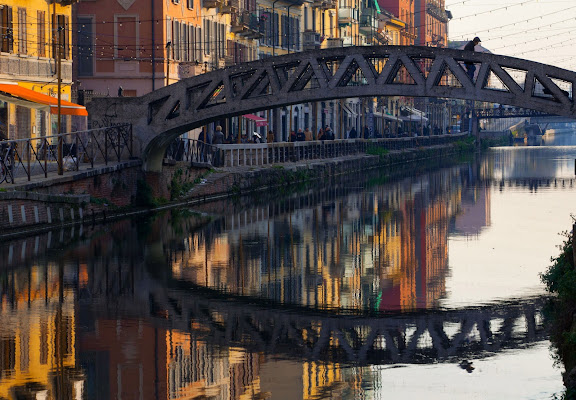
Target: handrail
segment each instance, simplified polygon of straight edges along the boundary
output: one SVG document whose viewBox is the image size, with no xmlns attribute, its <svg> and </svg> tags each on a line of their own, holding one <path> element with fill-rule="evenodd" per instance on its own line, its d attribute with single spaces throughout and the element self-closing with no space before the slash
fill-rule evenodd
<svg viewBox="0 0 576 400">
<path fill-rule="evenodd" d="M 13 152 L 11 157 L 13 161 L 8 182 L 13 183 L 20 183 L 25 176 L 28 182 L 35 176 L 42 176 L 47 179 L 49 174 L 55 174 L 59 171 L 79 171 L 84 164 L 92 168 L 100 164 L 108 165 L 111 161 L 118 162 L 133 158 L 133 136 L 131 124 L 122 124 L 113 126 L 61 134 L 31 138 L 1 141 L 3 147 L 9 147 Z M 58 142 L 62 142 L 62 156 L 59 157 Z"/>
<path fill-rule="evenodd" d="M 177 161 L 184 161 L 209 165 L 214 167 L 227 166 L 251 166 L 282 163 L 294 161 L 331 158 L 368 152 L 368 148 L 379 148 L 387 150 L 399 150 L 427 146 L 439 145 L 457 141 L 469 135 L 467 132 L 458 134 L 389 138 L 359 139 L 340 139 L 320 141 L 257 143 L 223 144 L 213 145 L 192 139 L 179 138 L 173 142 L 166 152 L 165 158 Z"/>
</svg>

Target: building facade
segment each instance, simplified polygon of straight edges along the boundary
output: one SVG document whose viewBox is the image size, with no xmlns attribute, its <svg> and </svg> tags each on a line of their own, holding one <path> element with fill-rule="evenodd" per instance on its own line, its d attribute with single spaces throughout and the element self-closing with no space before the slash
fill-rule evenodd
<svg viewBox="0 0 576 400">
<path fill-rule="evenodd" d="M 57 134 L 57 120 L 54 116 L 55 111 L 51 104 L 57 101 L 59 85 L 62 101 L 71 101 L 72 72 L 71 21 L 71 2 L 49 2 L 37 0 L 22 1 L 16 0 L 5 0 L 0 5 L 0 86 L 0 139 L 22 139 Z M 78 127 L 70 116 L 63 115 L 61 131 L 67 131 Z M 56 61 L 60 49 L 60 64 Z"/>
</svg>

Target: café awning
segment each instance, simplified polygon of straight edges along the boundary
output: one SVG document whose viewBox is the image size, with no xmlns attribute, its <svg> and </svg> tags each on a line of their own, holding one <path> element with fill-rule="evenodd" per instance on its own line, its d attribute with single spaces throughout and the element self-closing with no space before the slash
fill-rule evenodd
<svg viewBox="0 0 576 400">
<path fill-rule="evenodd" d="M 256 122 L 256 126 L 259 127 L 268 125 L 268 123 L 267 119 L 258 116 L 253 114 L 246 114 L 242 116 L 245 118 L 250 119 Z"/>
<path fill-rule="evenodd" d="M 0 84 L 0 97 L 9 103 L 10 99 L 23 100 L 32 104 L 29 106 L 32 108 L 48 108 L 51 114 L 58 114 L 58 99 L 23 87 L 16 84 L 3 83 L 5 84 Z M 88 116 L 87 109 L 83 106 L 63 100 L 60 101 L 60 114 L 63 115 Z M 34 104 L 41 106 L 39 107 L 35 107 Z"/>
</svg>

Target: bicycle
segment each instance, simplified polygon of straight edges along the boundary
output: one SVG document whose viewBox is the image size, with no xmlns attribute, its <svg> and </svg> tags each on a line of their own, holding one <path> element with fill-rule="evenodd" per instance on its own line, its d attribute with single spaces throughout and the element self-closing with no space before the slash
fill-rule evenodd
<svg viewBox="0 0 576 400">
<path fill-rule="evenodd" d="M 14 183 L 14 151 L 11 145 L 0 144 L 0 183 L 5 181 L 8 183 Z"/>
</svg>

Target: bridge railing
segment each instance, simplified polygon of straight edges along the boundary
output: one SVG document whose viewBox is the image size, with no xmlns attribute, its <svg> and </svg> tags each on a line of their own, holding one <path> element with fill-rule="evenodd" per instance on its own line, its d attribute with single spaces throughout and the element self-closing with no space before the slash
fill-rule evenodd
<svg viewBox="0 0 576 400">
<path fill-rule="evenodd" d="M 192 163 L 207 164 L 216 167 L 224 166 L 224 151 L 217 146 L 205 143 L 206 142 L 185 138 L 178 138 L 170 145 L 166 151 L 165 158 L 176 161 L 184 161 Z"/>
<path fill-rule="evenodd" d="M 84 168 L 93 168 L 100 165 L 107 165 L 112 162 L 119 162 L 128 160 L 133 157 L 133 137 L 131 124 L 123 124 L 115 126 L 42 137 L 14 140 L 7 140 L 0 142 L 0 183 L 20 183 L 26 181 L 30 181 L 35 177 L 46 178 L 50 175 L 57 175 L 59 170 L 64 173 L 70 171 L 78 171 Z"/>
<path fill-rule="evenodd" d="M 174 144 L 174 149 L 167 152 L 167 157 L 176 160 L 208 163 L 214 166 L 254 166 L 267 165 L 305 160 L 324 159 L 363 153 L 367 152 L 369 148 L 379 148 L 387 150 L 400 150 L 425 146 L 441 145 L 457 141 L 468 135 L 467 133 L 446 135 L 371 139 L 345 139 L 320 141 L 264 143 L 258 144 L 254 143 L 240 144 L 204 145 L 203 155 L 201 142 L 190 139 L 180 139 L 181 144 Z"/>
</svg>

